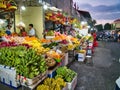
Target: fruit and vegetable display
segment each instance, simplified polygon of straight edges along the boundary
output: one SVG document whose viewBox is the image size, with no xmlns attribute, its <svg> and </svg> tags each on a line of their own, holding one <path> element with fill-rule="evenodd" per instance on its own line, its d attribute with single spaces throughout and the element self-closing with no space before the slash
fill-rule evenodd
<svg viewBox="0 0 120 90">
<path fill-rule="evenodd" d="M 45 60 L 42 56 L 37 54 L 37 53 L 34 49 L 30 48 L 29 49 L 24 46 L 16 46 L 14 47 L 4 47 L 0 49 L 0 64 L 8 66 L 13 67 L 16 69 L 17 73 L 18 74 L 23 76 L 27 78 L 32 78 L 40 74 L 41 73 L 45 72 L 47 69 L 46 61 Z"/>
<path fill-rule="evenodd" d="M 63 39 L 60 43 L 65 45 L 69 43 L 66 39 L 64 41 Z"/>
<path fill-rule="evenodd" d="M 67 47 L 69 51 L 70 50 L 74 50 L 75 46 L 76 45 L 70 44 L 69 43 Z"/>
<path fill-rule="evenodd" d="M 48 67 L 52 67 L 56 65 L 56 61 L 52 58 L 49 57 L 45 59 L 46 61 L 46 63 Z"/>
<path fill-rule="evenodd" d="M 1 31 L 0 29 L 0 37 L 1 37 L 5 35 L 6 35 L 5 31 Z"/>
<path fill-rule="evenodd" d="M 38 90 L 62 90 L 62 87 L 63 89 L 66 85 L 66 81 L 65 83 L 64 80 L 61 78 L 55 78 L 57 79 L 52 78 L 48 78 L 44 80 L 43 84 L 38 86 L 37 89 Z"/>
<path fill-rule="evenodd" d="M 58 35 L 56 36 L 51 40 L 57 42 L 58 42 L 62 40 L 62 38 Z"/>
<path fill-rule="evenodd" d="M 61 59 L 63 55 L 58 53 L 59 52 L 57 52 L 53 50 L 52 50 L 48 52 L 47 51 L 47 56 L 52 58 L 55 59 Z"/>
<path fill-rule="evenodd" d="M 77 33 L 76 38 L 81 39 L 82 37 L 82 35 L 78 34 Z"/>
<path fill-rule="evenodd" d="M 24 47 L 28 48 L 32 47 L 27 44 L 19 44 L 15 42 L 7 42 L 3 41 L 1 42 L 0 43 L 0 48 L 5 47 L 9 47 L 22 46 L 26 46 Z"/>
<path fill-rule="evenodd" d="M 39 39 L 35 37 L 29 37 L 28 35 L 27 37 L 18 37 L 18 36 L 12 37 L 12 36 L 5 36 L 7 42 L 3 42 L 3 43 L 1 43 L 2 45 L 0 45 L 2 48 L 3 46 L 11 46 L 11 43 L 13 45 L 16 45 L 12 43 L 16 43 L 17 45 L 23 45 L 24 46 L 30 47 L 34 49 L 37 51 L 37 54 L 40 54 L 41 55 L 45 54 L 47 52 L 51 49 L 48 47 L 45 48 L 42 46 L 42 44 Z M 8 42 L 10 42 L 8 43 Z M 10 43 L 10 44 L 9 44 Z"/>
<path fill-rule="evenodd" d="M 78 53 L 86 53 L 86 50 L 77 50 Z"/>
<path fill-rule="evenodd" d="M 6 39 L 6 41 L 1 42 L 0 45 L 0 64 L 3 65 L 10 67 L 8 68 L 13 68 L 16 70 L 17 74 L 18 77 L 22 77 L 18 79 L 18 80 L 22 80 L 21 78 L 23 78 L 23 82 L 24 84 L 25 83 L 30 79 L 32 80 L 38 78 L 37 76 L 41 76 L 46 73 L 46 77 L 49 76 L 49 71 L 54 72 L 51 70 L 55 68 L 55 74 L 56 74 L 54 78 L 48 78 L 41 82 L 42 84 L 37 87 L 37 90 L 62 90 L 66 85 L 66 83 L 70 83 L 76 79 L 74 79 L 77 75 L 77 73 L 70 69 L 69 69 L 65 66 L 63 66 L 63 64 L 66 59 L 67 62 L 68 58 L 67 54 L 69 50 L 76 50 L 77 53 L 86 53 L 86 51 L 85 50 L 81 50 L 81 45 L 84 45 L 83 42 L 92 41 L 93 41 L 93 37 L 91 36 L 84 36 L 81 40 L 81 37 L 80 36 L 76 36 L 80 38 L 77 38 L 70 35 L 68 36 L 64 34 L 60 34 L 59 32 L 55 32 L 52 30 L 51 30 L 46 33 L 46 36 L 49 36 L 48 37 L 40 39 L 33 37 L 25 36 L 27 37 L 11 36 L 4 36 Z M 25 85 L 31 85 L 35 83 L 29 84 L 29 83 Z M 0 35 L 4 35 L 2 32 Z M 27 80 L 24 82 L 24 79 Z M 42 77 L 41 78 L 41 80 L 43 80 Z"/>
<path fill-rule="evenodd" d="M 43 38 L 39 41 L 44 44 L 48 44 L 51 43 L 51 40 L 45 39 Z"/>
<path fill-rule="evenodd" d="M 16 42 L 18 44 L 22 44 L 25 40 L 25 38 L 24 37 L 14 36 L 6 36 L 4 37 L 8 40 L 6 41 L 12 42 Z"/>
<path fill-rule="evenodd" d="M 66 18 L 66 14 L 61 12 L 61 11 L 54 12 L 48 11 L 46 11 L 45 16 L 45 20 L 47 21 L 48 20 L 53 21 L 58 24 L 58 23 L 64 25 L 68 24 L 66 25 L 71 24 L 72 24 L 81 23 L 77 21 L 79 20 L 72 18 L 74 17 L 67 16 Z M 66 23 L 67 20 L 68 23 Z"/>
<path fill-rule="evenodd" d="M 71 82 L 73 79 L 77 74 L 77 73 L 73 71 L 70 69 L 69 69 L 65 66 L 63 67 L 59 67 L 56 71 L 57 74 L 55 78 L 59 78 L 57 77 L 62 78 L 64 79 L 64 81 L 69 82 Z"/>
<path fill-rule="evenodd" d="M 17 46 L 17 43 L 13 42 L 4 42 L 4 41 L 0 43 L 0 48 L 4 47 L 8 47 Z"/>
<path fill-rule="evenodd" d="M 89 35 L 85 36 L 82 38 L 84 41 L 88 41 L 93 42 L 93 36 L 87 36 Z"/>
<path fill-rule="evenodd" d="M 24 40 L 23 44 L 27 44 L 31 46 L 33 46 L 31 47 L 37 51 L 37 54 L 41 54 L 39 55 L 44 54 L 50 50 L 47 46 L 45 49 L 42 45 L 42 43 L 40 43 L 40 42 L 37 38 L 33 37 L 25 37 L 25 42 Z"/>
<path fill-rule="evenodd" d="M 47 36 L 54 36 L 54 30 L 51 30 L 47 32 L 46 35 Z"/>
<path fill-rule="evenodd" d="M 56 41 L 59 42 L 63 40 L 66 40 L 67 36 L 67 35 L 59 33 L 60 32 L 55 32 L 55 36 L 52 40 L 52 41 Z"/>
<path fill-rule="evenodd" d="M 73 38 L 72 36 L 71 41 L 74 43 L 72 44 L 76 44 L 80 45 L 81 42 L 82 41 L 76 38 Z"/>
<path fill-rule="evenodd" d="M 54 47 L 58 45 L 58 43 L 56 42 L 52 42 L 49 44 L 44 44 L 43 46 L 44 48 L 48 48 L 52 49 Z"/>
</svg>

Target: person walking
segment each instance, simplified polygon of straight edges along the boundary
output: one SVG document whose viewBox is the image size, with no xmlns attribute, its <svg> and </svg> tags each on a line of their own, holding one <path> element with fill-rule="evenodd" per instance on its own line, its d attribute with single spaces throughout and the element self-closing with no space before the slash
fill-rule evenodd
<svg viewBox="0 0 120 90">
<path fill-rule="evenodd" d="M 117 31 L 115 31 L 114 36 L 114 41 L 117 42 L 118 40 L 118 36 Z"/>
</svg>

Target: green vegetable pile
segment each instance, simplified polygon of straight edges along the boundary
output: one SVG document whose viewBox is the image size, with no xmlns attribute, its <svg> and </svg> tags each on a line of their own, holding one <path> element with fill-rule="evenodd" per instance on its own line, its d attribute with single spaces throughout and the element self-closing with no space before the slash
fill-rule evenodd
<svg viewBox="0 0 120 90">
<path fill-rule="evenodd" d="M 65 67 L 59 67 L 56 71 L 57 74 L 55 78 L 61 78 L 65 80 L 63 81 L 70 82 L 74 79 L 73 78 L 78 74 L 76 72 L 72 71 L 73 70 L 66 68 L 68 67 L 63 66 Z"/>
<path fill-rule="evenodd" d="M 58 43 L 56 42 L 51 42 L 53 43 L 43 45 L 44 48 L 51 48 L 52 50 L 53 47 L 58 45 Z"/>
<path fill-rule="evenodd" d="M 41 73 L 45 72 L 47 70 L 47 66 L 45 60 L 41 55 L 37 55 L 37 52 L 34 50 L 30 48 L 28 50 L 26 47 L 22 46 L 18 46 L 14 47 L 4 47 L 0 49 L 0 64 L 12 67 L 16 67 L 15 68 L 17 72 L 17 74 L 21 75 L 27 78 L 32 78 L 40 74 Z"/>
</svg>

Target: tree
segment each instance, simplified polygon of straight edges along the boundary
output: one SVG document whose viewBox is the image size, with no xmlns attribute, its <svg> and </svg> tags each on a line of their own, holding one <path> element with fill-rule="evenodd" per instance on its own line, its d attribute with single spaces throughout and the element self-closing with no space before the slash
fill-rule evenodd
<svg viewBox="0 0 120 90">
<path fill-rule="evenodd" d="M 97 23 L 96 20 L 91 21 L 93 22 L 93 26 L 94 25 Z"/>
<path fill-rule="evenodd" d="M 95 25 L 95 27 L 98 31 L 102 31 L 103 29 L 103 25 L 101 24 L 97 25 Z"/>
<path fill-rule="evenodd" d="M 104 30 L 111 30 L 112 29 L 111 24 L 107 23 L 104 25 Z"/>
</svg>

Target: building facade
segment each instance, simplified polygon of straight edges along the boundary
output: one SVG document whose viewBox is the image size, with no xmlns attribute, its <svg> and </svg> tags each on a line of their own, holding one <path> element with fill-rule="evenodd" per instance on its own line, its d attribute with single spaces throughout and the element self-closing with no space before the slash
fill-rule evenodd
<svg viewBox="0 0 120 90">
<path fill-rule="evenodd" d="M 69 15 L 72 15 L 73 1 L 74 0 L 43 0 L 46 2 L 50 4 L 50 5 L 60 9 L 63 9 L 61 10 Z"/>
</svg>

